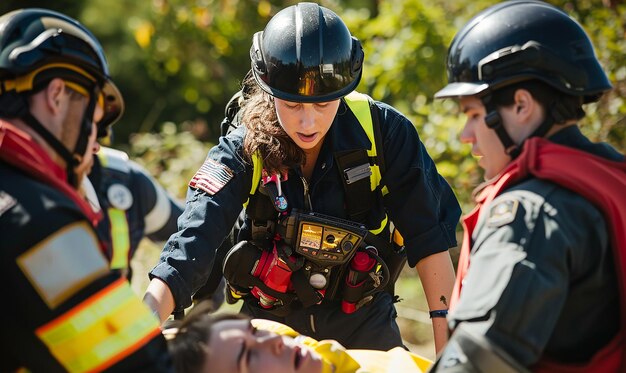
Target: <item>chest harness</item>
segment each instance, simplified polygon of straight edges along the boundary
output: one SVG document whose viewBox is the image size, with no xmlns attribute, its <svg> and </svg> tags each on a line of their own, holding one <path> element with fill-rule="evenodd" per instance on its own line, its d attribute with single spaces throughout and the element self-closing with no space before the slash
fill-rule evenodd
<svg viewBox="0 0 626 373">
<path fill-rule="evenodd" d="M 341 300 L 343 312 L 351 313 L 373 299 L 376 293 L 385 290 L 393 292 L 393 285 L 406 261 L 402 238 L 397 230 L 390 229 L 387 215 L 383 212 L 367 230 L 365 224 L 375 203 L 382 203 L 381 198 L 389 192 L 381 182 L 384 172 L 382 138 L 377 109 L 367 95 L 354 92 L 344 97 L 345 102 L 355 116 L 370 140 L 370 148 L 335 153 L 335 161 L 341 173 L 349 221 L 313 212 L 294 209 L 288 210 L 288 204 L 282 193 L 280 182 L 286 180 L 284 176 L 267 174 L 258 155 L 253 156 L 253 179 L 249 198 L 244 205 L 251 224 L 252 240 L 239 242 L 226 253 L 223 262 L 223 273 L 228 283 L 227 300 L 232 304 L 242 298 L 250 300 L 249 304 L 257 306 L 278 316 L 285 316 L 294 310 L 327 301 Z"/>
</svg>

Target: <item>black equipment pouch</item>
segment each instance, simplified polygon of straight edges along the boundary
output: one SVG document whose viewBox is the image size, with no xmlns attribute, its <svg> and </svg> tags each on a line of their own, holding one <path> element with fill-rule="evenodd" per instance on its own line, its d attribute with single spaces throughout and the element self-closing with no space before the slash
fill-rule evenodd
<svg viewBox="0 0 626 373">
<path fill-rule="evenodd" d="M 371 191 L 370 182 L 370 177 L 372 173 L 370 166 L 370 160 L 365 149 L 358 149 L 335 153 L 335 161 L 342 175 L 343 189 L 350 192 L 346 194 L 346 207 L 351 220 L 359 222 L 365 222 L 367 217 L 370 212 L 373 205 L 374 198 L 374 192 Z"/>
<path fill-rule="evenodd" d="M 399 241 L 399 234 L 394 229 L 392 236 L 392 240 L 387 240 L 383 237 L 368 233 L 365 239 L 366 243 L 377 248 L 380 256 L 383 259 L 387 266 L 389 271 L 389 281 L 386 286 L 385 290 L 395 297 L 395 284 L 407 262 L 407 256 L 405 248 Z"/>
</svg>

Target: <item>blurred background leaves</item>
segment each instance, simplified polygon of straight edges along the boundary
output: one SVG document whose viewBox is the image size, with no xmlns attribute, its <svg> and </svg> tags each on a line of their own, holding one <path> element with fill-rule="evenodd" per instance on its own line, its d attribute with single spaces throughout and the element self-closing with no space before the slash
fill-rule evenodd
<svg viewBox="0 0 626 373">
<path fill-rule="evenodd" d="M 112 75 L 125 96 L 127 109 L 123 120 L 114 127 L 114 146 L 125 149 L 147 166 L 160 181 L 182 198 L 186 183 L 202 161 L 207 149 L 217 138 L 225 104 L 238 87 L 249 66 L 249 48 L 252 35 L 261 29 L 277 11 L 296 2 L 283 0 L 152 0 L 148 1 L 58 0 L 53 2 L 28 0 L 2 0 L 0 12 L 25 7 L 46 7 L 66 13 L 88 26 L 102 42 L 110 63 Z M 439 169 L 455 189 L 465 211 L 471 207 L 470 192 L 482 180 L 482 173 L 469 154 L 469 147 L 460 144 L 457 134 L 463 122 L 453 101 L 432 102 L 432 94 L 445 85 L 445 60 L 447 48 L 455 33 L 470 17 L 498 1 L 490 0 L 459 1 L 453 0 L 428 1 L 424 0 L 328 0 L 319 2 L 340 14 L 355 36 L 362 41 L 366 56 L 363 79 L 358 89 L 398 108 L 412 120 Z M 599 58 L 616 88 L 597 104 L 586 107 L 589 117 L 583 121 L 583 131 L 595 140 L 608 141 L 622 150 L 626 149 L 626 5 L 616 0 L 551 0 L 581 22 L 593 40 Z"/>
<path fill-rule="evenodd" d="M 2 0 L 0 12 L 23 7 L 42 6 L 63 12 L 78 19 L 92 30 L 102 42 L 110 63 L 112 75 L 126 97 L 127 109 L 123 120 L 115 126 L 114 144 L 127 150 L 137 157 L 171 190 L 182 196 L 186 182 L 202 160 L 207 147 L 217 139 L 224 106 L 249 68 L 249 51 L 251 36 L 265 25 L 272 15 L 295 1 L 239 0 L 220 0 L 82 1 L 58 0 L 53 3 L 29 0 Z M 352 31 L 362 42 L 366 55 L 363 79 L 358 89 L 375 98 L 392 104 L 412 119 L 440 171 L 453 186 L 467 211 L 471 189 L 483 178 L 481 172 L 469 155 L 469 147 L 460 144 L 456 135 L 462 123 L 454 102 L 432 102 L 432 94 L 445 85 L 445 59 L 447 47 L 455 33 L 471 16 L 495 2 L 491 0 L 464 2 L 452 0 L 429 1 L 421 0 L 329 0 L 320 2 L 340 14 Z M 626 70 L 625 5 L 618 1 L 571 1 L 553 0 L 553 4 L 560 6 L 580 21 L 593 39 L 598 55 L 616 88 L 598 104 L 587 108 L 589 116 L 583 123 L 585 132 L 595 140 L 607 141 L 625 150 L 626 132 Z"/>
</svg>

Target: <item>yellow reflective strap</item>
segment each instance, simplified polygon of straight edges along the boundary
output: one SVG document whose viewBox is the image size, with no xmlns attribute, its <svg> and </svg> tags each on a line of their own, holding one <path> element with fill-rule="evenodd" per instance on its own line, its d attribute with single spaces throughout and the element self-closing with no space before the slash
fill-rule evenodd
<svg viewBox="0 0 626 373">
<path fill-rule="evenodd" d="M 98 293 L 83 302 L 63 315 L 36 330 L 37 335 L 61 364 L 70 372 L 100 371 L 109 367 L 135 351 L 160 333 L 158 322 L 148 309 L 134 293 L 125 279 L 119 279 Z"/>
<path fill-rule="evenodd" d="M 382 232 L 384 228 L 387 224 L 388 220 L 388 217 L 386 213 L 378 228 L 369 230 L 372 234 L 376 235 Z"/>
<path fill-rule="evenodd" d="M 109 208 L 107 211 L 109 217 L 111 228 L 110 226 L 112 247 L 112 255 L 110 267 L 114 269 L 128 268 L 129 264 L 130 238 L 128 221 L 125 210 L 114 208 Z"/>
<path fill-rule="evenodd" d="M 376 157 L 377 154 L 375 138 L 369 98 L 367 95 L 354 91 L 344 97 L 346 102 L 362 127 L 371 143 L 371 148 L 367 150 L 368 157 Z M 378 164 L 370 165 L 372 173 L 370 176 L 370 186 L 372 191 L 376 189 L 380 183 L 382 177 Z M 387 215 L 386 214 L 378 228 L 370 230 L 373 234 L 381 233 L 388 221 Z M 383 196 L 389 193 L 386 186 L 382 186 L 381 191 Z"/>
<path fill-rule="evenodd" d="M 374 134 L 373 123 L 371 113 L 369 97 L 366 95 L 354 91 L 346 96 L 345 95 L 345 100 L 348 105 L 362 127 L 371 143 L 371 148 L 366 151 L 369 157 L 376 157 L 377 153 L 376 148 L 376 144 Z M 372 175 L 369 179 L 378 178 L 372 181 L 372 191 L 376 188 L 380 179 L 380 175 L 377 164 L 375 165 L 377 172 L 372 171 Z"/>
<path fill-rule="evenodd" d="M 263 167 L 261 155 L 256 151 L 252 156 L 253 168 L 253 173 L 251 189 L 249 195 L 254 195 L 256 191 L 261 180 L 262 170 Z M 249 197 L 243 205 L 244 209 L 248 205 L 249 201 Z"/>
</svg>

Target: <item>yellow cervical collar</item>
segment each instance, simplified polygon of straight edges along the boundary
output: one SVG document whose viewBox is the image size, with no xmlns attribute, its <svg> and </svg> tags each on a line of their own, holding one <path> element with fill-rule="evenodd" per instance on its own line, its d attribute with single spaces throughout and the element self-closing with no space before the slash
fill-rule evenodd
<svg viewBox="0 0 626 373">
<path fill-rule="evenodd" d="M 417 373 L 426 372 L 433 363 L 429 360 L 411 353 L 399 347 L 386 351 L 364 350 L 347 350 L 340 344 L 333 340 L 326 340 L 318 341 L 314 339 L 300 334 L 288 326 L 269 320 L 255 319 L 251 322 L 256 328 L 273 332 L 282 335 L 291 337 L 310 348 L 322 357 L 323 363 L 322 373 L 394 373 L 398 372 L 407 373 Z"/>
<path fill-rule="evenodd" d="M 343 346 L 334 340 L 326 340 L 318 341 L 309 337 L 301 335 L 290 327 L 280 323 L 268 320 L 260 319 L 255 319 L 251 321 L 255 328 L 274 332 L 280 335 L 288 336 L 309 347 L 322 357 L 324 363 L 322 373 L 355 373 L 361 366 L 348 354 Z"/>
</svg>

